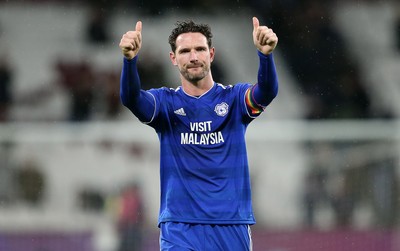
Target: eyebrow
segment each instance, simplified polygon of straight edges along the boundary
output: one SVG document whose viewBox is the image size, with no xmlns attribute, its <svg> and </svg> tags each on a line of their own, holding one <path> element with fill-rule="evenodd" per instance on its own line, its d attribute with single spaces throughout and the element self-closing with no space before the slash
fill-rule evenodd
<svg viewBox="0 0 400 251">
<path fill-rule="evenodd" d="M 178 50 L 179 53 L 183 52 L 190 51 L 190 48 L 186 47 L 184 48 L 182 48 Z M 207 49 L 207 46 L 197 46 L 193 48 L 196 50 L 203 49 Z"/>
</svg>

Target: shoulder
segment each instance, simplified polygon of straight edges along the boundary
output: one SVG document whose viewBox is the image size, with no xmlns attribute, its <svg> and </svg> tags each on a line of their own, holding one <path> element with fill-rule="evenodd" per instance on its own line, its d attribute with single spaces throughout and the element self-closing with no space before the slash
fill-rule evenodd
<svg viewBox="0 0 400 251">
<path fill-rule="evenodd" d="M 174 95 L 180 90 L 180 87 L 174 88 L 165 87 L 162 87 L 158 88 L 153 88 L 147 91 L 154 95 L 159 96 L 159 95 L 163 95 L 167 96 Z"/>
<path fill-rule="evenodd" d="M 245 91 L 253 85 L 249 83 L 237 83 L 233 85 L 225 85 L 218 83 L 217 82 L 217 87 L 219 90 L 220 91 L 225 92 L 240 93 L 244 91 Z"/>
</svg>

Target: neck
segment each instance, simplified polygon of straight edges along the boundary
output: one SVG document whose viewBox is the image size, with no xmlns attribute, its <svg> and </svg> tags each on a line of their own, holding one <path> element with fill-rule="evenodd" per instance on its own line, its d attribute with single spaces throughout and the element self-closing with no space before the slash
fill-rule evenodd
<svg viewBox="0 0 400 251">
<path fill-rule="evenodd" d="M 185 79 L 181 79 L 182 87 L 185 93 L 192 96 L 200 96 L 208 91 L 213 87 L 214 83 L 213 79 L 212 78 L 210 74 L 209 76 L 207 76 L 201 80 L 196 82 L 191 82 Z"/>
</svg>

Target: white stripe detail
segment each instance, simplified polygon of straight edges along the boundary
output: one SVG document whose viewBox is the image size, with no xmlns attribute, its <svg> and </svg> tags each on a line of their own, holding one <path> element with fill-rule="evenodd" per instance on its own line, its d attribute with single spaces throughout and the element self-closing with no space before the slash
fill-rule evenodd
<svg viewBox="0 0 400 251">
<path fill-rule="evenodd" d="M 248 233 L 250 242 L 249 245 L 250 245 L 249 248 L 250 251 L 253 251 L 253 245 L 251 231 L 250 225 L 246 226 L 248 227 Z"/>
<path fill-rule="evenodd" d="M 156 112 L 157 106 L 156 107 L 157 103 L 156 99 L 152 93 L 148 92 L 153 98 L 154 100 L 154 110 L 153 115 L 149 122 L 141 122 L 144 124 L 148 124 L 152 122 L 154 120 Z"/>
</svg>

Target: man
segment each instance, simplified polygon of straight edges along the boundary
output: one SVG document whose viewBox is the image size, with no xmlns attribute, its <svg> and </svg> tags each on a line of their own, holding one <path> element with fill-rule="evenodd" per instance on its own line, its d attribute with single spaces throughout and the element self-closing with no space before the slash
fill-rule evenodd
<svg viewBox="0 0 400 251">
<path fill-rule="evenodd" d="M 160 250 L 239 250 L 251 250 L 250 225 L 256 224 L 252 208 L 249 172 L 245 141 L 245 132 L 249 123 L 258 116 L 277 94 L 278 84 L 272 53 L 278 42 L 276 34 L 266 26 L 260 26 L 258 19 L 253 17 L 253 40 L 259 55 L 258 83 L 254 85 L 247 83 L 239 83 L 233 86 L 226 86 L 214 82 L 210 68 L 215 55 L 215 49 L 212 45 L 212 34 L 208 25 L 194 23 L 193 21 L 179 22 L 169 37 L 171 63 L 179 68 L 181 84 L 177 89 L 161 88 L 146 91 L 140 89 L 140 80 L 137 70 L 137 59 L 142 43 L 142 23 L 138 20 L 135 30 L 124 34 L 119 45 L 124 56 L 120 90 L 122 103 L 142 122 L 154 128 L 160 140 L 160 164 L 161 198 L 159 217 L 160 237 Z"/>
</svg>

